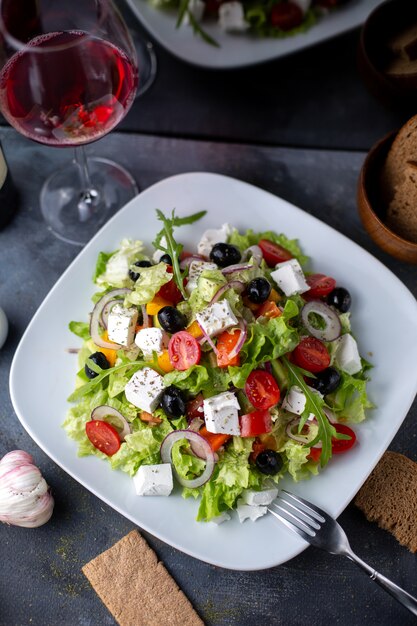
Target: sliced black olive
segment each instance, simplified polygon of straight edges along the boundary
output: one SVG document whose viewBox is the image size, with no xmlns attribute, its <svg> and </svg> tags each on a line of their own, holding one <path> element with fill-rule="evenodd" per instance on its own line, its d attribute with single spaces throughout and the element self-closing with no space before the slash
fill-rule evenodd
<svg viewBox="0 0 417 626">
<path fill-rule="evenodd" d="M 91 354 L 89 358 L 97 365 L 102 369 L 109 369 L 110 364 L 104 353 L 100 352 L 96 352 Z M 99 375 L 88 367 L 87 363 L 84 368 L 86 376 L 90 379 L 94 378 Z"/>
<path fill-rule="evenodd" d="M 186 403 L 184 393 L 178 388 L 173 385 L 171 385 L 164 390 L 161 399 L 160 403 L 163 409 L 168 416 L 175 419 L 180 417 L 186 414 Z"/>
<path fill-rule="evenodd" d="M 160 261 L 161 262 L 165 263 L 168 265 L 172 265 L 172 260 L 169 254 L 165 254 L 161 256 Z"/>
<path fill-rule="evenodd" d="M 161 325 L 162 329 L 170 333 L 175 333 L 180 331 L 187 327 L 187 319 L 184 314 L 183 314 L 174 307 L 168 305 L 159 310 L 157 315 L 160 326 Z"/>
<path fill-rule="evenodd" d="M 327 303 L 332 306 L 333 306 L 341 312 L 344 313 L 350 309 L 351 305 L 351 296 L 348 290 L 342 287 L 337 287 L 328 294 L 327 299 Z"/>
<path fill-rule="evenodd" d="M 241 259 L 241 253 L 239 249 L 235 246 L 231 244 L 223 243 L 216 243 L 213 247 L 210 253 L 210 260 L 217 264 L 218 266 L 223 268 L 231 265 L 239 263 Z"/>
<path fill-rule="evenodd" d="M 325 395 L 329 394 L 336 390 L 340 384 L 341 380 L 341 376 L 339 372 L 333 367 L 329 367 L 316 374 L 316 378 L 309 381 L 310 385 L 322 394 Z"/>
<path fill-rule="evenodd" d="M 140 267 L 150 267 L 151 265 L 152 264 L 148 261 L 144 260 L 142 261 L 138 261 L 134 263 L 135 266 Z M 135 282 L 137 281 L 140 275 L 140 273 L 129 270 L 128 274 L 131 279 Z"/>
<path fill-rule="evenodd" d="M 260 304 L 266 301 L 270 295 L 271 289 L 271 285 L 267 279 L 263 277 L 259 277 L 250 281 L 246 289 L 246 294 L 249 300 L 256 304 Z"/>
<path fill-rule="evenodd" d="M 275 451 L 270 449 L 266 449 L 259 453 L 256 457 L 255 463 L 258 469 L 263 473 L 267 475 L 274 475 L 278 473 L 281 469 L 283 465 L 283 462 L 280 454 Z"/>
</svg>

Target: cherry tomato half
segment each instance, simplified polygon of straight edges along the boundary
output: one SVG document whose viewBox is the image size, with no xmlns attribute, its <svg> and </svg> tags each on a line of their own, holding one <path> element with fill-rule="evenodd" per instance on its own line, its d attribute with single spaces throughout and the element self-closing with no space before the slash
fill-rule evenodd
<svg viewBox="0 0 417 626">
<path fill-rule="evenodd" d="M 116 429 L 110 424 L 104 421 L 98 420 L 91 420 L 86 423 L 86 434 L 93 446 L 108 456 L 114 455 L 119 449 L 121 444 L 120 437 Z"/>
<path fill-rule="evenodd" d="M 290 252 L 280 245 L 270 241 L 266 239 L 261 239 L 258 244 L 262 251 L 264 259 L 268 266 L 274 267 L 278 263 L 286 261 L 294 257 Z"/>
<path fill-rule="evenodd" d="M 313 274 L 307 277 L 306 280 L 307 284 L 310 286 L 310 290 L 304 293 L 303 296 L 306 299 L 311 299 L 323 297 L 328 295 L 334 289 L 336 285 L 336 281 L 331 277 L 319 273 L 317 274 Z"/>
<path fill-rule="evenodd" d="M 233 332 L 225 331 L 218 336 L 216 345 L 217 351 L 217 361 L 218 367 L 223 368 L 230 366 L 238 366 L 240 362 L 239 354 L 230 357 L 230 354 L 240 339 L 241 330 L 236 328 Z"/>
<path fill-rule="evenodd" d="M 267 409 L 275 405 L 279 401 L 280 395 L 280 390 L 273 376 L 269 373 L 263 370 L 255 370 L 251 372 L 245 384 L 245 392 L 249 400 L 254 407 L 258 409 Z"/>
<path fill-rule="evenodd" d="M 175 282 L 174 277 L 171 280 L 163 285 L 157 293 L 156 295 L 166 301 L 175 305 L 182 301 L 183 297 L 180 291 Z M 167 271 L 172 274 L 173 272 L 172 266 L 167 266 Z"/>
<path fill-rule="evenodd" d="M 301 8 L 297 5 L 291 2 L 282 2 L 275 5 L 271 8 L 270 19 L 271 25 L 284 31 L 288 31 L 300 25 L 303 21 L 304 17 Z"/>
<path fill-rule="evenodd" d="M 350 439 L 343 440 L 332 437 L 332 454 L 339 454 L 345 452 L 351 448 L 352 448 L 356 441 L 356 435 L 354 431 L 348 426 L 344 424 L 335 423 L 334 426 L 337 432 L 346 435 L 350 437 Z M 320 459 L 322 449 L 320 448 L 312 447 L 309 454 L 307 458 L 316 462 L 318 462 Z"/>
<path fill-rule="evenodd" d="M 240 419 L 241 437 L 254 437 L 266 433 L 271 432 L 272 428 L 272 421 L 271 416 L 268 410 L 264 410 L 260 409 L 241 416 Z"/>
<path fill-rule="evenodd" d="M 256 317 L 265 317 L 271 319 L 281 316 L 283 311 L 278 307 L 276 303 L 268 300 L 259 307 L 256 313 Z"/>
<path fill-rule="evenodd" d="M 330 356 L 325 345 L 319 340 L 313 337 L 304 337 L 293 351 L 292 356 L 293 362 L 300 367 L 312 373 L 317 373 L 327 368 L 330 364 Z"/>
<path fill-rule="evenodd" d="M 172 335 L 168 345 L 168 352 L 171 363 L 175 369 L 182 371 L 188 369 L 199 362 L 201 357 L 201 349 L 199 344 L 195 338 L 189 333 L 185 331 L 180 331 Z"/>
</svg>

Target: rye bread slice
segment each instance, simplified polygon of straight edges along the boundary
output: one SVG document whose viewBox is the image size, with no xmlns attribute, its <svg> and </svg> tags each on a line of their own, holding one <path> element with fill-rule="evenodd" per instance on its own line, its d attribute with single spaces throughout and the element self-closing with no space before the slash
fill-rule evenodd
<svg viewBox="0 0 417 626">
<path fill-rule="evenodd" d="M 396 188 L 394 196 L 388 206 L 386 222 L 389 227 L 396 233 L 407 240 L 417 243 L 417 163 L 411 162 L 405 166 L 403 181 Z"/>
<path fill-rule="evenodd" d="M 384 200 L 387 206 L 394 197 L 396 189 L 402 182 L 405 176 L 405 167 L 410 162 L 417 162 L 417 115 L 409 120 L 399 131 L 390 149 L 383 167 L 381 177 L 381 187 Z"/>
<path fill-rule="evenodd" d="M 120 626 L 205 626 L 189 601 L 152 550 L 135 529 L 110 548 L 85 565 L 82 570 L 96 592 Z"/>
<path fill-rule="evenodd" d="M 400 543 L 405 546 L 412 552 L 417 552 L 417 464 L 402 454 L 387 451 L 383 456 L 356 496 L 355 501 L 356 506 L 361 509 L 369 521 L 376 521 L 380 527 L 392 533 Z"/>
</svg>

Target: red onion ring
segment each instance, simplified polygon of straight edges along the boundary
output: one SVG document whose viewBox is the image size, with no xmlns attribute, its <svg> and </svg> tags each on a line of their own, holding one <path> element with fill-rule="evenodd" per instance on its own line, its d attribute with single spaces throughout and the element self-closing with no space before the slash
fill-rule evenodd
<svg viewBox="0 0 417 626">
<path fill-rule="evenodd" d="M 223 275 L 226 275 L 241 271 L 250 270 L 248 269 L 253 269 L 254 265 L 246 263 L 247 264 L 243 264 L 239 263 L 241 264 L 237 264 L 231 265 L 226 267 L 221 270 Z"/>
<path fill-rule="evenodd" d="M 340 320 L 338 315 L 330 306 L 319 300 L 312 300 L 305 304 L 301 310 L 301 318 L 305 327 L 312 336 L 320 340 L 330 342 L 335 340 L 341 335 L 342 329 Z M 312 313 L 317 313 L 325 322 L 327 326 L 323 329 L 316 328 L 309 322 L 309 315 Z"/>
<path fill-rule="evenodd" d="M 218 355 L 218 351 L 216 346 L 211 338 L 206 332 L 201 325 L 197 322 L 203 334 L 203 338 L 197 341 L 201 344 L 205 342 L 203 341 L 207 341 L 212 349 L 216 355 L 217 356 Z"/>
<path fill-rule="evenodd" d="M 108 323 L 108 317 L 111 311 L 111 310 L 116 303 L 120 302 L 120 299 L 112 299 L 103 307 L 100 319 L 100 321 L 102 325 L 105 329 L 107 329 Z"/>
<path fill-rule="evenodd" d="M 146 305 L 141 305 L 142 321 L 142 323 L 145 328 L 149 328 L 150 326 L 150 321 L 149 316 L 147 312 Z"/>
<path fill-rule="evenodd" d="M 294 427 L 298 426 L 301 420 L 301 418 L 295 418 L 295 419 L 288 423 L 286 427 L 286 433 L 289 438 L 303 444 L 308 444 L 308 439 L 304 436 L 298 434 L 294 434 L 292 430 Z M 309 426 L 309 422 L 307 421 L 305 425 L 305 426 Z M 321 447 L 321 443 L 320 446 L 318 444 L 314 446 L 317 447 Z"/>
<path fill-rule="evenodd" d="M 115 425 L 116 430 L 117 430 L 120 437 L 121 441 L 125 440 L 126 435 L 131 434 L 131 427 L 124 416 L 118 411 L 114 408 L 107 405 L 101 405 L 95 408 L 94 408 L 91 414 L 91 419 L 94 420 L 107 421 L 106 418 L 108 416 L 117 418 L 120 422 L 122 426 Z"/>
<path fill-rule="evenodd" d="M 245 321 L 241 318 L 239 321 L 240 337 L 236 344 L 230 352 L 227 358 L 231 359 L 238 355 L 244 344 L 246 340 L 247 334 L 247 325 Z"/>
<path fill-rule="evenodd" d="M 325 407 L 322 408 L 324 414 L 325 414 L 331 424 L 339 423 L 334 413 L 329 408 Z"/>
<path fill-rule="evenodd" d="M 228 282 L 220 287 L 211 300 L 208 306 L 214 304 L 222 296 L 224 292 L 231 288 L 240 293 L 244 290 L 246 286 L 244 282 L 236 280 L 231 280 L 233 281 Z"/>
<path fill-rule="evenodd" d="M 95 344 L 100 347 L 112 349 L 120 349 L 122 346 L 113 342 L 103 340 L 100 334 L 100 322 L 103 309 L 107 304 L 117 296 L 120 296 L 131 292 L 133 290 L 126 288 L 122 288 L 113 290 L 104 295 L 95 305 L 92 312 L 90 322 L 90 336 Z"/>
<path fill-rule="evenodd" d="M 180 263 L 180 269 L 183 270 L 189 267 L 190 264 L 194 261 L 200 261 L 198 262 L 206 261 L 205 257 L 204 257 L 200 255 L 193 255 L 183 259 Z"/>
<path fill-rule="evenodd" d="M 242 254 L 242 259 L 240 260 L 245 261 L 252 256 L 253 261 L 254 265 L 259 266 L 263 258 L 263 254 L 261 248 L 257 245 L 253 245 L 246 249 Z"/>
<path fill-rule="evenodd" d="M 163 463 L 170 463 L 173 471 L 179 483 L 184 487 L 193 488 L 199 487 L 206 483 L 212 475 L 215 463 L 215 459 L 213 451 L 207 440 L 196 432 L 188 430 L 176 430 L 168 434 L 163 441 L 160 448 L 161 458 Z M 202 474 L 197 478 L 189 480 L 185 479 L 178 475 L 172 462 L 171 454 L 173 446 L 178 440 L 186 439 L 196 445 L 201 446 L 201 449 L 205 451 L 206 466 Z"/>
</svg>

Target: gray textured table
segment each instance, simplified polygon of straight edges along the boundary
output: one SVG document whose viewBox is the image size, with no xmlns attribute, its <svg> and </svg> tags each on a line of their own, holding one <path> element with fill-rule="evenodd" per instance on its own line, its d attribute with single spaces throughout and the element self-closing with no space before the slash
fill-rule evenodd
<svg viewBox="0 0 417 626">
<path fill-rule="evenodd" d="M 21 193 L 21 210 L 11 225 L 0 233 L 0 303 L 9 317 L 11 329 L 7 343 L 0 352 L 0 456 L 11 449 L 22 448 L 33 454 L 54 492 L 56 506 L 52 521 L 40 529 L 32 530 L 0 526 L 0 624 L 6 626 L 109 625 L 115 623 L 81 573 L 82 565 L 113 544 L 133 527 L 131 523 L 85 490 L 46 457 L 25 432 L 14 414 L 8 391 L 8 374 L 15 348 L 30 319 L 52 286 L 77 253 L 77 249 L 59 241 L 46 229 L 39 212 L 38 197 L 40 186 L 47 174 L 71 157 L 69 152 L 44 148 L 28 141 L 9 129 L 1 129 L 0 136 L 14 177 Z M 346 560 L 309 549 L 288 563 L 270 570 L 246 573 L 223 570 L 197 561 L 145 533 L 147 539 L 191 601 L 208 626 L 319 625 L 400 624 L 406 626 L 415 623 L 409 614 Z M 330 224 L 374 254 L 397 274 L 416 295 L 416 268 L 395 261 L 376 248 L 364 232 L 357 215 L 355 201 L 355 186 L 364 153 L 351 152 L 277 148 L 171 139 L 133 134 L 114 133 L 88 148 L 88 152 L 116 158 L 131 170 L 142 189 L 171 174 L 188 171 L 213 171 L 236 177 L 259 186 L 285 198 Z M 366 521 L 360 512 L 350 504 L 340 519 L 359 555 L 417 595 L 416 557 L 400 546 L 392 536 Z M 415 403 L 390 448 L 417 460 L 417 407 Z M 37 355 L 28 355 L 35 368 Z"/>
</svg>

